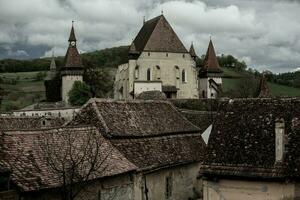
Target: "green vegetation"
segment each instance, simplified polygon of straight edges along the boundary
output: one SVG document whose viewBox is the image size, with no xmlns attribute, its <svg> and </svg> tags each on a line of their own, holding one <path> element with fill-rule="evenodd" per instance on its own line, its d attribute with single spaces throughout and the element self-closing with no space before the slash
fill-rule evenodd
<svg viewBox="0 0 300 200">
<path fill-rule="evenodd" d="M 37 81 L 36 79 L 38 72 L 22 72 L 20 73 L 0 73 L 0 79 L 3 81 L 0 83 L 1 89 L 2 87 L 4 91 L 3 100 L 1 106 L 1 110 L 4 111 L 19 109 L 32 104 L 40 101 L 44 99 L 45 91 L 43 81 Z"/>
<path fill-rule="evenodd" d="M 88 101 L 91 97 L 90 91 L 90 87 L 85 83 L 80 81 L 75 81 L 72 88 L 69 92 L 69 103 L 74 106 L 81 106 Z"/>
</svg>

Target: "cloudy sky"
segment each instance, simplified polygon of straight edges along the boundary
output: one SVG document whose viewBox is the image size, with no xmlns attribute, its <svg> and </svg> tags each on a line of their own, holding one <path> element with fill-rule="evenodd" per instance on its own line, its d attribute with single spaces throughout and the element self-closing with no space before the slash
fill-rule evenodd
<svg viewBox="0 0 300 200">
<path fill-rule="evenodd" d="M 123 45 L 128 45 L 136 35 L 142 25 L 143 15 L 148 19 L 159 15 L 163 9 L 164 14 L 188 49 L 193 40 L 198 55 L 204 55 L 211 35 L 218 54 L 231 54 L 243 60 L 251 67 L 261 71 L 267 69 L 277 72 L 292 71 L 300 67 L 300 0 L 0 0 L 0 58 L 33 58 L 51 55 L 53 49 L 56 55 L 64 55 L 66 50 L 68 37 L 72 20 L 75 20 L 75 29 L 78 41 L 78 46 L 81 52 L 85 52 Z"/>
</svg>

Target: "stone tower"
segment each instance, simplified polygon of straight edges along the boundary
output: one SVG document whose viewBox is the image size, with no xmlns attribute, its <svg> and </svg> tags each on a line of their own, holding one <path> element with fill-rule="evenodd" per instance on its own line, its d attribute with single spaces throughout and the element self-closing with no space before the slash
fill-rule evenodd
<svg viewBox="0 0 300 200">
<path fill-rule="evenodd" d="M 83 74 L 84 70 L 81 59 L 79 53 L 77 49 L 77 41 L 75 35 L 74 27 L 72 23 L 72 26 L 69 39 L 69 41 L 68 39 L 69 44 L 67 52 L 65 57 L 64 64 L 64 65 L 61 70 L 61 75 L 62 83 L 61 94 L 62 100 L 66 103 L 68 103 L 69 97 L 68 93 L 72 88 L 75 81 L 83 81 Z"/>
<path fill-rule="evenodd" d="M 210 40 L 206 55 L 204 61 L 202 68 L 199 71 L 199 79 L 200 97 L 205 98 L 217 98 L 217 97 L 221 91 L 222 81 L 222 75 L 223 71 L 220 67 L 217 59 L 212 40 Z"/>
</svg>

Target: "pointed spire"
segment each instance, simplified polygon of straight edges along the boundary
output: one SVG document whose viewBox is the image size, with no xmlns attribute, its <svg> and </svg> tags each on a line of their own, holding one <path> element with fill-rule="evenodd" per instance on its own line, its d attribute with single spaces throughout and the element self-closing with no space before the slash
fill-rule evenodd
<svg viewBox="0 0 300 200">
<path fill-rule="evenodd" d="M 265 74 L 263 74 L 260 81 L 259 90 L 259 94 L 258 98 L 270 98 L 272 95 L 271 94 L 268 86 L 267 83 L 265 76 Z"/>
<path fill-rule="evenodd" d="M 69 41 L 70 42 L 75 41 L 76 42 L 77 41 L 75 36 L 74 25 L 74 21 L 72 21 L 72 26 L 69 38 L 68 42 Z"/>
<path fill-rule="evenodd" d="M 56 64 L 54 56 L 54 51 L 52 51 L 52 57 L 50 67 L 50 71 L 56 71 Z"/>
<path fill-rule="evenodd" d="M 218 62 L 217 58 L 212 41 L 211 38 L 209 44 L 207 51 L 204 61 L 204 65 L 202 69 L 201 70 L 202 73 L 221 73 L 223 72 Z"/>
<path fill-rule="evenodd" d="M 195 59 L 197 56 L 195 52 L 194 46 L 192 41 L 189 52 L 192 58 Z"/>
</svg>

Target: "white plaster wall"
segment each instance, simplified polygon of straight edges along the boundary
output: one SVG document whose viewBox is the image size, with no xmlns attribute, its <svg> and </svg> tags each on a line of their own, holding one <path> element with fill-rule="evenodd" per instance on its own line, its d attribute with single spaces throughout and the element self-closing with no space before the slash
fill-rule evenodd
<svg viewBox="0 0 300 200">
<path fill-rule="evenodd" d="M 134 82 L 134 94 L 135 96 L 138 95 L 143 92 L 150 91 L 162 91 L 162 83 L 160 82 Z"/>
<path fill-rule="evenodd" d="M 143 176 L 142 174 L 135 176 L 135 190 L 134 194 L 135 200 L 141 200 L 146 199 L 144 194 L 145 180 L 146 177 L 146 183 L 148 190 L 148 198 L 152 200 L 159 200 L 166 199 L 165 193 L 166 191 L 166 177 L 171 176 L 173 181 L 172 182 L 172 195 L 170 199 L 175 200 L 182 200 L 190 198 L 195 198 L 195 194 L 201 192 L 203 188 L 199 188 L 199 185 L 201 185 L 196 178 L 198 174 L 199 170 L 200 164 L 197 163 L 193 164 L 185 165 L 183 166 L 171 167 L 150 173 Z"/>
<path fill-rule="evenodd" d="M 203 200 L 254 200 L 252 199 L 259 200 L 281 200 L 294 199 L 295 189 L 295 185 L 292 183 L 286 183 L 266 182 L 252 181 L 248 181 L 230 180 L 222 179 L 217 182 L 203 180 Z"/>
<path fill-rule="evenodd" d="M 196 64 L 195 62 L 188 53 L 177 53 L 155 52 L 150 52 L 150 56 L 147 52 L 142 52 L 140 56 L 137 60 L 129 60 L 129 64 L 124 64 L 119 66 L 117 75 L 116 76 L 116 83 L 115 85 L 123 83 L 123 89 L 124 87 L 125 80 L 127 80 L 126 85 L 127 89 L 123 97 L 125 99 L 130 99 L 131 97 L 129 93 L 133 91 L 134 81 L 136 80 L 147 81 L 147 69 L 150 68 L 151 70 L 151 80 L 154 81 L 161 80 L 163 85 L 173 85 L 178 87 L 177 98 L 198 98 L 198 86 Z M 182 70 L 185 70 L 187 79 L 184 83 L 181 76 Z M 177 80 L 175 66 L 178 66 L 180 71 L 179 74 L 179 80 Z M 135 76 L 135 70 L 136 66 L 139 66 L 139 75 L 137 79 Z M 158 78 L 157 73 L 158 75 L 156 66 L 160 66 L 160 78 Z M 115 99 L 121 99 L 120 96 L 115 93 Z M 121 77 L 123 73 L 122 79 Z"/>
<path fill-rule="evenodd" d="M 57 118 L 61 117 L 65 119 L 69 120 L 73 118 L 78 111 L 79 113 L 80 108 L 69 108 L 67 109 L 53 109 L 37 110 L 21 111 L 23 110 L 18 111 L 14 111 L 12 114 L 14 116 L 40 116 L 40 117 L 44 116 L 59 117 Z"/>
<path fill-rule="evenodd" d="M 83 81 L 83 77 L 80 75 L 66 75 L 62 77 L 62 100 L 67 103 L 68 103 L 68 98 L 69 100 L 68 94 L 69 92 L 72 88 L 75 81 Z"/>
<path fill-rule="evenodd" d="M 220 77 L 210 77 L 208 78 L 201 78 L 199 82 L 200 93 L 199 94 L 201 98 L 202 96 L 202 92 L 204 89 L 206 96 L 206 98 L 216 98 L 218 95 L 218 93 L 214 88 L 210 87 L 209 80 L 212 79 L 218 84 L 221 84 L 222 86 L 222 78 Z M 213 96 L 211 95 L 213 92 Z"/>
</svg>

